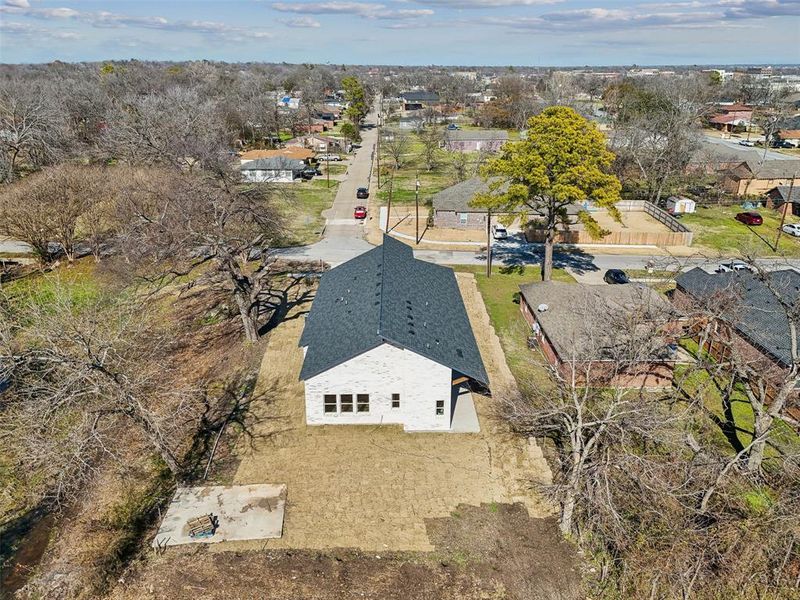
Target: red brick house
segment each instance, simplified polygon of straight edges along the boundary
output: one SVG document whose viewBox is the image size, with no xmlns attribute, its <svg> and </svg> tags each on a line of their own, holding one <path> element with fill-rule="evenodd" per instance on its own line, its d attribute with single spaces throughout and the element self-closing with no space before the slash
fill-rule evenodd
<svg viewBox="0 0 800 600">
<path fill-rule="evenodd" d="M 709 124 L 713 127 L 719 130 L 728 132 L 732 131 L 734 127 L 749 127 L 752 121 L 753 113 L 752 107 L 741 104 L 733 104 L 729 105 L 721 105 L 717 108 L 717 112 L 709 118 Z"/>
<path fill-rule="evenodd" d="M 596 286 L 554 282 L 543 282 L 520 285 L 520 309 L 532 332 L 530 341 L 535 343 L 549 362 L 567 379 L 575 372 L 581 378 L 590 369 L 593 386 L 610 385 L 633 388 L 662 388 L 671 386 L 676 355 L 671 345 L 681 327 L 679 314 L 658 293 L 646 286 L 628 285 L 608 285 Z"/>
</svg>

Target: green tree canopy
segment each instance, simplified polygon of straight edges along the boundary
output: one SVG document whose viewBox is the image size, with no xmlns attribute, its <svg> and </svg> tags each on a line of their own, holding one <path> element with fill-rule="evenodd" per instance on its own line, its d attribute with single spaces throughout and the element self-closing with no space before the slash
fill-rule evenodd
<svg viewBox="0 0 800 600">
<path fill-rule="evenodd" d="M 360 123 L 369 111 L 366 99 L 366 93 L 363 86 L 358 79 L 352 76 L 342 78 L 342 84 L 345 94 L 345 98 L 348 102 L 348 107 L 346 110 L 346 114 L 350 121 L 356 124 Z"/>
<path fill-rule="evenodd" d="M 603 134 L 590 122 L 568 107 L 554 106 L 529 119 L 527 139 L 506 144 L 499 155 L 488 162 L 482 170 L 482 174 L 489 182 L 489 193 L 477 195 L 471 204 L 514 217 L 520 216 L 525 224 L 532 216 L 544 218 L 545 237 L 545 257 L 542 271 L 545 282 L 551 278 L 553 246 L 557 224 L 567 225 L 567 207 L 591 200 L 596 205 L 607 209 L 613 218 L 621 220 L 615 205 L 620 198 L 621 185 L 617 178 L 608 172 L 615 155 L 607 149 Z M 588 211 L 579 210 L 579 219 L 594 238 L 606 235 Z"/>
</svg>

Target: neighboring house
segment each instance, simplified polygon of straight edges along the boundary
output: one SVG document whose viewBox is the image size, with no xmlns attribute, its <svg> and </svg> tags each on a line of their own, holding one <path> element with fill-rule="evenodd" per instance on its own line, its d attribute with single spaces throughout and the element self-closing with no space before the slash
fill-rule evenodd
<svg viewBox="0 0 800 600">
<path fill-rule="evenodd" d="M 290 183 L 300 176 L 300 172 L 304 169 L 306 165 L 303 161 L 293 159 L 281 156 L 276 157 L 264 158 L 246 161 L 240 167 L 243 181 L 247 182 L 256 183 L 272 182 L 277 183 Z"/>
<path fill-rule="evenodd" d="M 264 150 L 252 150 L 240 153 L 240 160 L 242 165 L 254 160 L 276 158 L 280 157 L 300 161 L 307 161 L 315 156 L 315 151 L 310 149 L 298 146 L 290 146 L 284 148 Z"/>
<path fill-rule="evenodd" d="M 731 104 L 729 105 L 722 105 L 717 108 L 717 112 L 709 118 L 709 124 L 713 127 L 722 131 L 730 132 L 735 127 L 749 127 L 752 121 L 753 113 L 752 107 L 741 104 Z"/>
<path fill-rule="evenodd" d="M 788 315 L 781 305 L 781 300 L 793 304 L 797 302 L 800 288 L 800 273 L 791 269 L 772 271 L 766 274 L 770 281 L 769 285 L 755 274 L 745 271 L 709 274 L 698 267 L 676 277 L 676 290 L 672 298 L 678 307 L 698 303 L 727 311 L 726 321 L 736 323 L 733 331 L 719 322 L 712 323 L 711 335 L 704 350 L 719 359 L 724 353 L 724 346 L 720 347 L 717 342 L 722 337 L 726 343 L 733 342 L 742 354 L 754 362 L 762 362 L 765 375 L 774 368 L 774 376 L 779 380 L 793 364 L 791 347 L 793 343 Z M 698 332 L 706 327 L 706 323 L 698 322 L 692 328 Z M 795 339 L 794 344 L 800 344 L 800 339 Z M 800 337 L 799 333 L 795 331 L 795 338 Z"/>
<path fill-rule="evenodd" d="M 408 431 L 449 431 L 460 387 L 471 381 L 486 386 L 488 379 L 466 312 L 453 270 L 414 258 L 412 247 L 385 235 L 381 245 L 323 274 L 300 340 L 305 355 L 300 377 L 305 383 L 305 412 L 308 425 L 343 424 L 400 424 Z"/>
<path fill-rule="evenodd" d="M 301 135 L 285 142 L 286 147 L 298 147 L 311 149 L 315 152 L 341 151 L 346 153 L 348 145 L 347 141 L 341 138 L 336 138 L 318 135 Z"/>
<path fill-rule="evenodd" d="M 800 129 L 783 129 L 778 131 L 775 135 L 776 138 L 782 141 L 788 142 L 795 146 L 800 146 Z"/>
<path fill-rule="evenodd" d="M 564 377 L 570 377 L 574 366 L 578 374 L 590 365 L 594 383 L 635 388 L 641 387 L 652 388 L 668 387 L 672 383 L 675 352 L 668 346 L 675 338 L 675 333 L 680 327 L 677 312 L 651 287 L 632 285 L 584 285 L 550 281 L 520 285 L 520 310 L 531 328 L 533 337 L 550 364 L 559 369 Z M 623 369 L 615 362 L 622 357 L 618 349 L 643 343 L 647 349 L 641 355 L 641 360 Z M 662 330 L 655 338 L 648 333 L 655 326 Z M 632 332 L 626 324 L 631 322 L 639 324 Z"/>
<path fill-rule="evenodd" d="M 451 131 L 447 130 L 445 137 L 444 146 L 448 151 L 471 152 L 483 151 L 492 152 L 497 152 L 508 140 L 508 132 L 504 130 L 459 130 Z"/>
<path fill-rule="evenodd" d="M 291 97 L 291 96 L 286 95 L 281 97 L 278 101 L 278 106 L 288 109 L 295 110 L 299 109 L 300 105 L 300 98 Z"/>
<path fill-rule="evenodd" d="M 762 156 L 756 149 L 741 147 L 732 147 L 725 144 L 702 140 L 686 166 L 686 171 L 690 173 L 701 173 L 712 174 L 734 168 L 744 162 L 758 162 Z"/>
<path fill-rule="evenodd" d="M 407 116 L 405 117 L 400 117 L 397 123 L 398 129 L 404 130 L 408 130 L 419 131 L 423 128 L 424 120 L 421 116 Z"/>
<path fill-rule="evenodd" d="M 766 203 L 769 208 L 780 210 L 786 205 L 790 205 L 789 212 L 796 216 L 800 216 L 800 186 L 777 186 L 766 192 Z"/>
<path fill-rule="evenodd" d="M 422 109 L 428 106 L 439 104 L 440 98 L 438 94 L 434 92 L 420 91 L 407 91 L 399 94 L 399 98 L 401 99 L 403 106 L 403 110 L 409 111 Z"/>
<path fill-rule="evenodd" d="M 470 206 L 470 202 L 475 198 L 476 194 L 481 194 L 489 192 L 489 186 L 482 178 L 476 177 L 464 181 L 443 190 L 434 195 L 431 199 L 434 213 L 434 226 L 444 228 L 471 229 L 487 229 L 488 209 Z"/>
<path fill-rule="evenodd" d="M 777 186 L 789 186 L 794 178 L 794 185 L 800 185 L 800 160 L 768 160 L 763 162 L 747 160 L 724 172 L 722 177 L 721 186 L 725 191 L 735 196 L 761 195 Z"/>
</svg>

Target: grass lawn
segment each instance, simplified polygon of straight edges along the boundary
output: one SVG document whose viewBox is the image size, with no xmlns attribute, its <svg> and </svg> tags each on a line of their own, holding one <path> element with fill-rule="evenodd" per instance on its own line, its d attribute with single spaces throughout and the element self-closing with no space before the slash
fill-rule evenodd
<svg viewBox="0 0 800 600">
<path fill-rule="evenodd" d="M 290 195 L 286 202 L 285 214 L 287 218 L 287 226 L 288 232 L 285 238 L 279 241 L 280 245 L 302 245 L 312 243 L 318 240 L 322 232 L 325 220 L 321 213 L 332 206 L 339 183 L 331 180 L 329 189 L 325 177 L 319 177 L 310 181 L 293 183 Z"/>
<path fill-rule="evenodd" d="M 323 173 L 320 179 L 325 179 L 329 170 L 331 176 L 342 175 L 347 171 L 347 165 L 343 164 L 333 161 L 329 161 L 325 162 L 321 162 L 321 169 Z"/>
<path fill-rule="evenodd" d="M 474 273 L 492 324 L 500 340 L 510 368 L 518 382 L 531 381 L 542 384 L 548 381 L 548 376 L 545 370 L 543 357 L 537 352 L 530 350 L 527 346 L 527 340 L 530 330 L 520 311 L 520 307 L 515 295 L 519 292 L 519 285 L 542 280 L 540 266 L 509 267 L 493 266 L 491 279 L 486 277 L 485 266 L 460 265 L 455 267 L 456 271 Z M 574 283 L 574 279 L 564 270 L 554 269 L 553 280 Z"/>
<path fill-rule="evenodd" d="M 734 454 L 751 442 L 753 437 L 754 413 L 741 385 L 736 383 L 728 406 L 723 400 L 723 396 L 708 371 L 687 371 L 686 365 L 679 365 L 676 369 L 676 383 L 681 382 L 683 389 L 693 397 L 701 396 L 711 418 L 715 422 L 714 439 L 722 449 Z M 800 438 L 790 426 L 781 421 L 776 424 L 766 451 L 766 457 L 775 457 L 781 454 L 800 452 Z M 716 382 L 724 389 L 726 381 Z"/>
<path fill-rule="evenodd" d="M 727 207 L 698 208 L 697 213 L 684 215 L 680 221 L 686 225 L 694 232 L 693 247 L 702 246 L 724 254 L 764 256 L 776 255 L 796 257 L 800 255 L 800 241 L 786 234 L 782 235 L 777 254 L 773 249 L 780 222 L 780 214 L 776 211 L 764 208 L 758 210 L 764 221 L 762 226 L 749 227 L 735 220 L 735 215 L 744 210 L 738 205 Z M 787 214 L 786 223 L 798 222 L 798 218 Z"/>
</svg>

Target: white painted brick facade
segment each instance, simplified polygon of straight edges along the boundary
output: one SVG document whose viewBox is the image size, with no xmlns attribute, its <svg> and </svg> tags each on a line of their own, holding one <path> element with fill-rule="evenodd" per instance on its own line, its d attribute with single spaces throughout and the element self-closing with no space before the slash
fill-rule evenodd
<svg viewBox="0 0 800 600">
<path fill-rule="evenodd" d="M 408 350 L 385 343 L 380 346 L 328 370 L 305 381 L 306 422 L 310 425 L 343 424 L 402 424 L 407 431 L 441 431 L 450 429 L 453 403 L 452 396 L 452 373 L 451 369 Z M 355 394 L 369 394 L 370 408 L 369 413 L 324 413 L 324 394 L 353 394 L 355 403 Z M 391 408 L 392 393 L 400 393 L 400 408 Z M 444 401 L 444 415 L 436 415 L 436 400 Z"/>
</svg>

